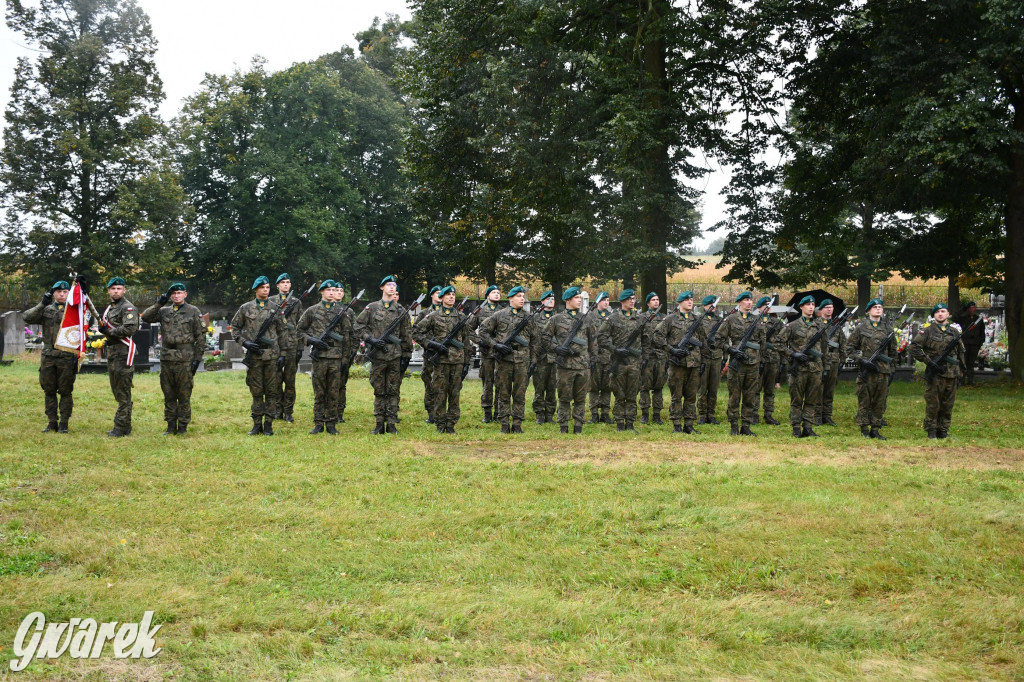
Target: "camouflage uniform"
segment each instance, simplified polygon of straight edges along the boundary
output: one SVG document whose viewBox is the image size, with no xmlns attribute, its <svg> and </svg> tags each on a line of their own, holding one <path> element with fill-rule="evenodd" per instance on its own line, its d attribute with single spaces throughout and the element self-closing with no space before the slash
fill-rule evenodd
<svg viewBox="0 0 1024 682">
<path fill-rule="evenodd" d="M 706 368 L 699 378 L 697 407 L 698 415 L 698 423 L 713 423 L 716 418 L 717 399 L 721 375 L 722 360 L 723 356 L 721 328 L 718 329 L 714 339 L 708 338 L 701 350 L 701 358 Z M 721 317 L 716 314 L 703 316 L 702 321 L 703 333 L 707 336 Z"/>
<path fill-rule="evenodd" d="M 324 341 L 330 346 L 326 349 L 315 349 L 315 357 L 312 361 L 311 377 L 314 394 L 313 418 L 316 426 L 333 426 L 339 419 L 339 397 L 345 392 L 342 383 L 342 365 L 347 363 L 353 347 L 357 342 L 354 331 L 355 314 L 349 309 Z M 344 303 L 322 300 L 304 311 L 296 327 L 297 338 L 304 341 L 305 337 L 320 338 L 345 305 Z"/>
<path fill-rule="evenodd" d="M 128 364 L 129 347 L 121 340 L 131 338 L 139 329 L 139 315 L 134 305 L 124 297 L 111 303 L 103 314 L 103 318 L 114 328 L 112 329 L 101 325 L 101 329 L 108 338 L 104 347 L 108 365 L 108 375 L 112 393 L 119 404 L 114 419 L 114 427 L 126 434 L 131 431 L 133 374 L 134 370 L 133 366 Z"/>
<path fill-rule="evenodd" d="M 929 436 L 947 437 L 951 422 L 951 418 L 956 398 L 958 379 L 961 375 L 965 361 L 966 351 L 961 335 L 952 328 L 948 323 L 942 326 L 935 322 L 925 324 L 914 338 L 910 346 L 910 355 L 916 360 L 924 361 L 928 357 L 936 362 L 950 342 L 955 342 L 954 349 L 940 365 L 942 372 L 928 374 L 932 375 L 927 382 L 924 395 L 926 408 L 923 426 Z"/>
<path fill-rule="evenodd" d="M 497 361 L 495 374 L 497 409 L 495 417 L 501 423 L 503 432 L 511 416 L 513 427 L 520 427 L 525 415 L 526 390 L 529 383 L 529 375 L 530 367 L 536 365 L 539 357 L 540 341 L 539 319 L 542 313 L 538 313 L 519 335 L 526 344 L 511 342 L 514 352 Z M 503 341 L 521 321 L 523 316 L 531 315 L 522 309 L 516 310 L 508 306 L 489 317 L 478 326 L 479 338 L 490 346 Z"/>
<path fill-rule="evenodd" d="M 650 344 L 654 336 L 646 332 L 655 325 L 653 320 L 648 322 L 644 330 L 633 342 L 626 357 L 620 357 L 613 359 L 608 369 L 609 373 L 614 372 L 611 377 L 611 385 L 615 398 L 612 414 L 618 428 L 632 429 L 637 415 L 637 397 L 640 387 L 640 370 L 641 358 L 651 354 Z M 630 334 L 640 325 L 647 316 L 634 309 L 627 312 L 620 309 L 615 311 L 604 323 L 596 322 L 591 323 L 598 329 L 598 352 L 607 354 L 611 358 L 616 348 L 625 348 Z"/>
<path fill-rule="evenodd" d="M 985 340 L 985 326 L 982 321 L 972 329 L 969 329 L 978 314 L 972 315 L 965 310 L 958 316 L 956 321 L 963 331 L 962 342 L 965 352 L 964 362 L 965 368 L 963 379 L 964 385 L 973 385 L 978 355 Z"/>
<path fill-rule="evenodd" d="M 655 330 L 654 344 L 664 350 L 669 359 L 668 364 L 668 382 L 671 400 L 669 411 L 669 417 L 675 428 L 684 425 L 690 431 L 697 417 L 696 400 L 701 374 L 715 370 L 706 366 L 701 351 L 706 344 L 706 332 L 702 323 L 698 321 L 693 312 L 683 313 L 678 310 L 666 316 Z M 679 344 L 696 321 L 697 325 L 692 338 L 700 344 L 700 348 L 695 348 L 692 344 L 688 346 L 689 354 L 683 358 L 676 360 L 668 349 Z"/>
<path fill-rule="evenodd" d="M 566 337 L 582 312 L 567 310 L 552 316 L 543 329 L 542 334 L 544 345 L 552 350 L 552 355 L 559 358 L 555 361 L 558 407 L 558 421 L 561 427 L 567 427 L 570 415 L 575 422 L 575 429 L 581 431 L 585 415 L 586 392 L 589 380 L 591 358 L 595 357 L 597 351 L 596 328 L 592 320 L 588 319 L 582 325 L 570 346 L 574 354 L 564 358 L 558 357 L 554 350 Z"/>
<path fill-rule="evenodd" d="M 380 300 L 369 303 L 356 318 L 356 334 L 364 341 L 371 337 L 379 338 L 396 319 L 401 319 L 400 323 L 386 340 L 388 345 L 383 352 L 369 346 L 365 349 L 372 361 L 369 378 L 374 391 L 374 415 L 378 424 L 393 425 L 397 423 L 401 384 L 403 359 L 407 362 L 412 352 L 411 324 L 408 310 L 397 301 L 386 302 Z"/>
<path fill-rule="evenodd" d="M 296 325 L 302 316 L 304 308 L 302 302 L 283 294 L 277 294 L 269 298 L 280 308 L 284 307 L 291 301 L 295 302 L 285 321 L 287 329 L 278 336 L 278 343 L 282 354 L 285 359 L 283 368 L 277 372 L 276 378 L 278 389 L 281 399 L 277 416 L 290 420 L 294 409 L 296 395 L 295 382 L 299 360 L 305 345 L 299 343 L 296 331 Z"/>
<path fill-rule="evenodd" d="M 454 427 L 461 417 L 460 398 L 463 381 L 462 375 L 464 366 L 471 361 L 469 346 L 470 342 L 469 321 L 455 335 L 452 339 L 446 353 L 441 353 L 434 363 L 428 363 L 424 356 L 424 366 L 433 364 L 433 373 L 430 383 L 430 390 L 433 394 L 432 403 L 434 411 L 432 417 L 439 431 L 454 432 Z M 412 328 L 413 338 L 426 350 L 430 341 L 442 342 L 466 315 L 454 308 L 442 306 L 430 313 Z"/>
<path fill-rule="evenodd" d="M 556 401 L 556 386 L 555 355 L 541 333 L 538 347 L 537 364 L 533 377 L 534 397 L 532 408 L 537 418 L 537 423 L 552 422 L 555 413 Z M 553 309 L 549 310 L 545 309 L 538 313 L 537 325 L 541 330 L 557 312 Z"/>
<path fill-rule="evenodd" d="M 658 313 L 645 329 L 646 340 L 645 363 L 644 368 L 641 374 L 639 404 L 642 414 L 641 423 L 646 423 L 649 409 L 651 421 L 655 423 L 661 423 L 660 413 L 663 408 L 663 389 L 667 381 L 666 354 L 664 350 L 655 347 L 652 342 L 654 330 L 659 323 L 666 318 L 664 314 Z"/>
<path fill-rule="evenodd" d="M 257 356 L 251 353 L 251 366 L 247 368 L 246 383 L 249 388 L 252 399 L 251 408 L 251 418 L 258 423 L 261 419 L 270 424 L 279 412 L 280 392 L 280 384 L 276 363 L 281 353 L 278 343 L 279 336 L 287 330 L 286 322 L 280 314 L 277 306 L 269 299 L 262 301 L 257 298 L 242 304 L 230 322 L 236 341 L 258 343 L 263 351 Z M 259 341 L 255 338 L 262 324 L 271 316 L 275 319 Z"/>
<path fill-rule="evenodd" d="M 766 423 L 770 423 L 773 419 L 776 388 L 776 384 L 780 383 L 780 355 L 774 342 L 784 327 L 784 322 L 763 316 L 762 323 L 764 327 L 766 342 L 762 350 L 759 374 L 759 390 L 754 399 L 753 410 L 753 417 L 754 423 L 758 423 L 758 416 L 762 393 L 764 394 L 763 403 L 763 412 Z M 771 340 L 767 339 L 771 334 Z"/>
<path fill-rule="evenodd" d="M 421 379 L 423 384 L 424 394 L 423 402 L 425 412 L 428 417 L 428 423 L 433 423 L 433 398 L 434 394 L 430 387 L 430 381 L 434 372 L 434 364 L 424 362 L 421 371 Z M 416 325 L 420 323 L 426 316 L 442 307 L 441 304 L 432 304 L 419 311 L 413 324 L 413 332 L 415 332 Z M 415 341 L 416 334 L 412 333 Z"/>
<path fill-rule="evenodd" d="M 172 424 L 182 431 L 191 421 L 191 406 L 190 402 L 194 381 L 192 366 L 193 362 L 202 360 L 206 342 L 206 329 L 198 308 L 188 303 L 177 305 L 170 303 L 163 306 L 157 303 L 143 311 L 142 320 L 150 324 L 159 323 L 161 336 L 160 381 L 164 399 L 164 419 L 168 424 L 170 432 Z"/>
<path fill-rule="evenodd" d="M 495 370 L 495 359 L 491 356 L 489 346 L 482 342 L 476 333 L 478 328 L 486 319 L 500 310 L 501 306 L 497 303 L 485 301 L 478 313 L 469 324 L 472 334 L 472 338 L 480 347 L 481 362 L 479 372 L 482 383 L 481 407 L 484 409 L 485 421 L 490 420 L 495 398 L 494 374 Z"/>
<path fill-rule="evenodd" d="M 823 335 L 811 350 L 807 350 L 808 362 L 802 364 L 791 358 L 794 352 L 802 352 L 810 340 L 824 325 L 820 318 L 806 319 L 802 316 L 788 324 L 779 333 L 777 339 L 778 351 L 790 359 L 791 367 L 797 371 L 790 371 L 789 388 L 791 401 L 790 416 L 790 425 L 795 428 L 801 427 L 803 434 L 813 433 L 816 409 L 821 399 L 821 376 L 823 369 L 822 361 L 827 351 L 827 344 Z"/>
<path fill-rule="evenodd" d="M 24 321 L 29 324 L 42 324 L 43 346 L 39 372 L 39 382 L 44 394 L 44 409 L 50 428 L 58 428 L 58 415 L 61 430 L 65 430 L 72 413 L 73 405 L 73 390 L 78 368 L 78 359 L 75 354 L 53 348 L 62 324 L 66 304 L 54 303 L 48 305 L 38 304 L 24 313 Z"/>
<path fill-rule="evenodd" d="M 591 373 L 591 377 L 589 389 L 589 399 L 592 422 L 611 422 L 610 415 L 612 384 L 612 378 L 609 373 L 611 360 L 610 351 L 606 348 L 599 346 L 594 369 Z M 614 310 L 609 309 L 604 311 L 595 310 L 599 335 L 609 317 L 614 314 Z"/>
<path fill-rule="evenodd" d="M 761 349 L 764 344 L 765 331 L 758 318 L 754 313 L 745 313 L 736 312 L 728 317 L 720 329 L 721 342 L 735 348 L 751 324 L 757 325 L 743 351 L 743 357 L 738 363 L 736 358 L 729 358 L 727 379 L 729 394 L 727 417 L 731 424 L 735 425 L 740 422 L 748 429 L 752 422 L 754 404 L 759 386 L 759 370 Z"/>
<path fill-rule="evenodd" d="M 858 402 L 856 420 L 857 426 L 878 428 L 882 425 L 889 386 L 889 377 L 893 372 L 893 359 L 896 354 L 895 339 L 892 339 L 875 361 L 880 371 L 876 372 L 862 370 L 859 374 L 856 383 L 856 391 Z M 868 359 L 892 330 L 891 324 L 883 316 L 876 324 L 867 317 L 855 328 L 848 341 L 848 346 L 852 359 Z"/>
<path fill-rule="evenodd" d="M 832 423 L 834 395 L 842 362 L 848 355 L 848 344 L 845 332 L 841 328 L 835 330 L 835 334 L 827 343 L 827 351 L 823 363 L 824 372 L 822 379 L 822 397 L 819 408 L 817 423 Z"/>
</svg>

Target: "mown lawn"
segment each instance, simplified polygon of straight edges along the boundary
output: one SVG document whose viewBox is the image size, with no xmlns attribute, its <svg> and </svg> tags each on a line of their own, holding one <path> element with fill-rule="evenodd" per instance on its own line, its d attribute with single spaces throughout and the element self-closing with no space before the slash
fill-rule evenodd
<svg viewBox="0 0 1024 682">
<path fill-rule="evenodd" d="M 673 436 L 669 427 L 643 428 L 638 437 L 588 425 L 581 439 L 527 422 L 523 437 L 505 436 L 480 423 L 479 381 L 467 384 L 458 436 L 445 438 L 423 423 L 420 381 L 406 381 L 398 437 L 372 437 L 371 393 L 365 379 L 353 379 L 343 436 L 308 437 L 311 384 L 299 377 L 300 424 L 284 425 L 274 437 L 247 437 L 249 399 L 241 372 L 200 373 L 194 401 L 195 424 L 186 438 L 164 438 L 158 376 L 136 377 L 134 433 L 127 440 L 107 440 L 114 405 L 105 376 L 79 376 L 71 435 L 43 434 L 42 398 L 31 358 L 0 371 L 0 663 L 6 673 L 15 631 L 26 614 L 40 609 L 51 622 L 81 617 L 133 622 L 155 610 L 163 652 L 149 661 L 114 661 L 109 646 L 102 660 L 33 661 L 22 678 L 229 679 L 448 678 L 452 679 L 733 678 L 1020 679 L 1024 674 L 1024 468 L 1021 388 L 1004 385 L 961 391 L 949 441 L 924 440 L 922 385 L 894 385 L 886 443 L 863 439 L 853 424 L 852 386 L 842 386 L 837 412 L 843 426 L 823 429 L 821 440 L 792 440 L 787 426 L 757 428 L 758 439 L 729 438 L 725 424 L 692 438 Z"/>
</svg>

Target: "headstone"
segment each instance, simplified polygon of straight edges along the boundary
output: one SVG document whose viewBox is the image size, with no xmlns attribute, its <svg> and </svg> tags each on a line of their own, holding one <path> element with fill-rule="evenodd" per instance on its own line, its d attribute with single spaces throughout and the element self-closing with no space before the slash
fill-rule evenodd
<svg viewBox="0 0 1024 682">
<path fill-rule="evenodd" d="M 7 357 L 8 359 L 25 351 L 25 335 L 24 330 L 25 326 L 23 313 L 20 311 L 9 311 L 0 316 L 0 325 L 3 333 L 2 350 L 0 350 L 0 356 Z"/>
<path fill-rule="evenodd" d="M 240 344 L 234 340 L 222 338 L 223 349 L 226 359 L 234 360 L 235 359 L 241 359 L 244 355 L 244 350 Z"/>
</svg>

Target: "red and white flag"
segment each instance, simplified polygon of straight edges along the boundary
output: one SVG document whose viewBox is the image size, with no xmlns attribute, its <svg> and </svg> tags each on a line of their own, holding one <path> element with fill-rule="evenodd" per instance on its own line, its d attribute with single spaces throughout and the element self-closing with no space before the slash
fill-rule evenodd
<svg viewBox="0 0 1024 682">
<path fill-rule="evenodd" d="M 127 366 L 133 366 L 136 350 L 136 345 L 133 338 L 121 338 L 118 339 L 128 347 Z M 107 316 L 111 307 L 109 305 L 104 311 L 102 318 L 102 325 L 104 326 L 111 327 L 107 321 Z"/>
<path fill-rule="evenodd" d="M 88 326 L 86 315 L 88 297 L 82 292 L 80 284 L 76 282 L 72 285 L 65 307 L 61 326 L 54 344 L 54 348 L 75 354 L 80 367 L 86 355 L 87 332 Z"/>
</svg>

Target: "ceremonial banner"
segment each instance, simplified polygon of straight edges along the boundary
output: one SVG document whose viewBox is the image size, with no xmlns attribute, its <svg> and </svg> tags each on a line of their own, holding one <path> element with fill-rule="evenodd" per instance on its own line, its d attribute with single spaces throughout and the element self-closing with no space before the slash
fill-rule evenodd
<svg viewBox="0 0 1024 682">
<path fill-rule="evenodd" d="M 133 366 L 136 350 L 136 345 L 133 338 L 120 338 L 119 340 L 128 347 L 127 366 Z M 102 318 L 103 326 L 110 328 L 112 328 L 110 324 L 107 320 L 107 316 L 111 307 L 108 305 L 103 314 Z"/>
<path fill-rule="evenodd" d="M 65 351 L 77 355 L 79 368 L 86 355 L 87 331 L 88 326 L 86 321 L 87 297 L 82 291 L 79 283 L 74 282 L 66 302 L 61 326 L 54 344 L 55 349 Z"/>
</svg>

